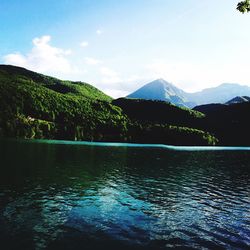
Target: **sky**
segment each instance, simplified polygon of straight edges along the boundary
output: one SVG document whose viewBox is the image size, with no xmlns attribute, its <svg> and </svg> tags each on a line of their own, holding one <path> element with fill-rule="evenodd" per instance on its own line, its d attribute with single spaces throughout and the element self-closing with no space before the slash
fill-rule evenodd
<svg viewBox="0 0 250 250">
<path fill-rule="evenodd" d="M 242 14 L 235 10 L 238 0 L 118 0 L 6 0 L 0 0 L 0 64 L 10 64 L 24 67 L 45 74 L 57 77 L 61 79 L 88 82 L 113 97 L 125 96 L 145 84 L 158 78 L 162 78 L 189 92 L 198 91 L 205 88 L 217 86 L 222 83 L 237 83 L 250 86 L 250 14 Z"/>
</svg>

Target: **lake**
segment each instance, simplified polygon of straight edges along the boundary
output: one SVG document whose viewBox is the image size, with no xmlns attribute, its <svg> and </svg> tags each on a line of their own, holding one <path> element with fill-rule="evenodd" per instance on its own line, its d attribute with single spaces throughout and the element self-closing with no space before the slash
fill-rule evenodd
<svg viewBox="0 0 250 250">
<path fill-rule="evenodd" d="M 82 143 L 52 141 L 0 140 L 0 241 L 2 250 L 9 249 L 139 249 L 250 249 L 250 148 L 213 148 L 185 147 L 181 148 L 144 145 L 133 145 Z"/>
</svg>

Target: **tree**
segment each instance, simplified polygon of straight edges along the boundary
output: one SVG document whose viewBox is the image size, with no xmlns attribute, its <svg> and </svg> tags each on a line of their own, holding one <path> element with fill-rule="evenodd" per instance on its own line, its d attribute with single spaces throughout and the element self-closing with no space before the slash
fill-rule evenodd
<svg viewBox="0 0 250 250">
<path fill-rule="evenodd" d="M 250 12 L 250 0 L 246 0 L 239 2 L 237 6 L 237 10 L 238 10 L 243 13 Z"/>
</svg>

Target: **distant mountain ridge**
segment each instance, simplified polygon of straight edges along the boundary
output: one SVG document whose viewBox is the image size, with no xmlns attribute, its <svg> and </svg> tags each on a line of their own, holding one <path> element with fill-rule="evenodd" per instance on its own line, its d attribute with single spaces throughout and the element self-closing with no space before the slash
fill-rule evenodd
<svg viewBox="0 0 250 250">
<path fill-rule="evenodd" d="M 248 96 L 238 96 L 225 103 L 226 104 L 228 105 L 241 103 L 250 102 L 250 97 Z"/>
<path fill-rule="evenodd" d="M 130 98 L 134 98 L 154 100 L 158 100 L 170 102 L 178 106 L 184 106 L 192 108 L 198 105 L 213 103 L 225 103 L 237 96 L 250 96 L 250 87 L 242 85 L 235 83 L 225 83 L 213 88 L 208 88 L 198 92 L 192 93 L 188 93 L 168 82 L 163 79 L 158 79 L 145 85 L 126 97 Z"/>
<path fill-rule="evenodd" d="M 198 92 L 194 93 L 187 93 L 186 98 L 190 99 L 198 105 L 213 103 L 225 103 L 229 100 L 233 99 L 237 96 L 246 96 L 250 95 L 250 87 L 242 85 L 235 83 L 224 83 L 216 87 L 208 88 Z"/>
</svg>

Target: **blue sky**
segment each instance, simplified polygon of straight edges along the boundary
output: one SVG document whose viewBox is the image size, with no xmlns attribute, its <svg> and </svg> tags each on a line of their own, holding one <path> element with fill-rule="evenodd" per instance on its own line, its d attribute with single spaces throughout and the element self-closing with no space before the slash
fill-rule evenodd
<svg viewBox="0 0 250 250">
<path fill-rule="evenodd" d="M 208 87 L 216 86 L 224 82 L 236 82 L 242 84 L 250 85 L 250 31 L 250 14 L 243 15 L 235 10 L 237 0 L 134 0 L 46 0 L 40 1 L 34 0 L 0 0 L 0 63 L 19 65 L 43 73 L 65 79 L 86 81 L 115 97 L 126 95 L 146 83 L 157 78 L 163 78 L 188 91 L 196 91 Z"/>
</svg>

